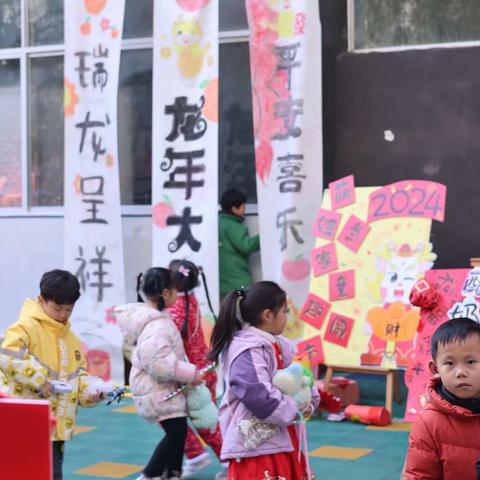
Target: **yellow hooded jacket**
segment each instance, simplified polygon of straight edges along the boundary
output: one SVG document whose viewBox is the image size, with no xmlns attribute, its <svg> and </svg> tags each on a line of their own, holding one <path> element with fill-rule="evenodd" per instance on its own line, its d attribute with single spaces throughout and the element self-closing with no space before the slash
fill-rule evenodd
<svg viewBox="0 0 480 480">
<path fill-rule="evenodd" d="M 17 321 L 6 330 L 4 340 L 0 349 L 0 370 L 5 376 L 9 394 L 24 398 L 41 398 L 38 392 L 49 380 L 58 380 L 70 384 L 73 388 L 72 393 L 62 394 L 53 393 L 49 399 L 52 407 L 52 412 L 57 418 L 56 428 L 52 434 L 52 440 L 70 440 L 73 434 L 78 403 L 83 406 L 94 406 L 89 400 L 91 393 L 87 388 L 92 378 L 86 371 L 86 363 L 78 337 L 71 331 L 69 321 L 65 324 L 58 322 L 47 315 L 38 300 L 26 299 Z"/>
</svg>

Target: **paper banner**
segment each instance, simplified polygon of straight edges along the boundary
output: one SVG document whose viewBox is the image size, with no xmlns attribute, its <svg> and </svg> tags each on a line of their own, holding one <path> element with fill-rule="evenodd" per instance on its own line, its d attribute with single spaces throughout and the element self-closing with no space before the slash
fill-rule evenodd
<svg viewBox="0 0 480 480">
<path fill-rule="evenodd" d="M 443 222 L 445 213 L 446 197 L 446 186 L 438 183 L 420 180 L 407 180 L 391 184 L 372 192 L 369 201 L 368 218 L 368 222 L 376 221 L 388 218 L 401 217 L 410 217 L 429 218 Z"/>
<path fill-rule="evenodd" d="M 65 180 L 64 259 L 65 268 L 75 273 L 80 280 L 82 295 L 76 305 L 72 318 L 73 329 L 79 335 L 86 353 L 89 372 L 106 380 L 112 380 L 123 383 L 123 339 L 112 313 L 113 306 L 125 302 L 125 281 L 119 186 L 117 131 L 117 104 L 120 55 L 124 10 L 124 0 L 100 2 L 65 2 L 64 112 L 65 116 Z"/>
<path fill-rule="evenodd" d="M 332 312 L 327 326 L 325 331 L 324 340 L 342 347 L 345 348 L 347 347 L 354 324 L 354 319 Z"/>
<path fill-rule="evenodd" d="M 313 270 L 313 275 L 316 277 L 323 275 L 338 268 L 338 264 L 335 244 L 333 242 L 323 246 L 313 249 L 311 255 L 311 259 Z"/>
<path fill-rule="evenodd" d="M 279 283 L 290 295 L 290 311 L 297 312 L 303 304 L 308 293 L 309 269 L 305 268 L 314 240 L 312 233 L 314 214 L 319 208 L 322 192 L 322 108 L 321 33 L 318 1 L 302 0 L 287 3 L 279 0 L 246 0 L 250 37 L 250 52 L 259 220 L 260 229 L 262 272 L 264 277 Z M 289 327 L 286 332 L 295 339 L 300 336 L 301 330 Z M 289 323 L 301 323 L 298 318 L 291 316 Z M 292 268 L 292 261 L 297 265 Z"/>
<path fill-rule="evenodd" d="M 360 219 L 354 215 L 351 215 L 339 235 L 338 241 L 348 248 L 353 252 L 357 253 L 369 232 L 371 227 L 365 222 Z"/>
<path fill-rule="evenodd" d="M 419 281 L 415 286 L 419 293 L 425 293 L 430 289 L 439 297 L 433 308 L 421 309 L 420 325 L 415 344 L 415 350 L 413 360 L 405 375 L 405 381 L 408 388 L 408 395 L 405 416 L 405 421 L 414 422 L 426 403 L 426 389 L 431 376 L 428 365 L 431 359 L 431 338 L 436 329 L 444 322 L 448 320 L 448 312 L 456 302 L 462 302 L 462 295 L 461 290 L 469 271 L 468 269 L 452 269 L 450 270 L 431 270 L 426 273 L 426 278 Z"/>
<path fill-rule="evenodd" d="M 341 220 L 341 213 L 331 211 L 323 209 L 320 209 L 317 214 L 314 225 L 313 233 L 317 237 L 332 241 L 334 239 Z"/>
<path fill-rule="evenodd" d="M 152 200 L 153 208 L 153 265 L 167 267 L 171 259 L 186 258 L 201 266 L 206 274 L 210 296 L 214 311 L 218 311 L 218 179 L 218 0 L 198 2 L 179 0 L 154 3 L 153 102 Z M 203 289 L 198 289 L 199 300 L 203 316 L 210 314 Z"/>
</svg>

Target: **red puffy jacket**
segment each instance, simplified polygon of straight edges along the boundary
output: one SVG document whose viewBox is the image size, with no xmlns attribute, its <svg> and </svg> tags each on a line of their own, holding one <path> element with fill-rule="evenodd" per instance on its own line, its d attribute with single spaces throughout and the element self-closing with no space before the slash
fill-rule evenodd
<svg viewBox="0 0 480 480">
<path fill-rule="evenodd" d="M 406 466 L 406 480 L 477 480 L 477 463 L 480 458 L 480 415 L 459 406 L 453 405 L 443 398 L 435 391 L 435 387 L 440 383 L 440 379 L 433 379 L 430 383 L 428 390 L 429 400 L 424 411 L 414 425 L 410 435 Z"/>
</svg>

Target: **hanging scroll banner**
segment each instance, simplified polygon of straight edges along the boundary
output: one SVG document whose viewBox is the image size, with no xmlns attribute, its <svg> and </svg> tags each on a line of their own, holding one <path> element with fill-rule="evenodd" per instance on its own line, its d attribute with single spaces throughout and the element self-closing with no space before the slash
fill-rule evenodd
<svg viewBox="0 0 480 480">
<path fill-rule="evenodd" d="M 250 30 L 250 54 L 259 217 L 263 279 L 277 281 L 288 293 L 291 316 L 285 334 L 293 339 L 302 338 L 303 324 L 300 318 L 300 309 L 307 297 L 310 271 L 310 254 L 315 242 L 313 227 L 316 213 L 321 203 L 323 186 L 322 171 L 322 103 L 321 32 L 318 1 L 300 0 L 288 3 L 278 0 L 245 0 Z"/>
<path fill-rule="evenodd" d="M 125 302 L 125 281 L 119 183 L 117 132 L 117 104 L 120 54 L 125 2 L 121 0 L 96 2 L 66 0 L 64 4 L 65 26 L 64 100 L 65 128 L 65 176 L 64 267 L 76 274 L 80 282 L 82 294 L 75 307 L 72 318 L 72 327 L 79 336 L 85 349 L 89 372 L 105 380 L 124 381 L 123 366 L 122 337 L 112 313 L 114 305 Z"/>
<path fill-rule="evenodd" d="M 185 258 L 202 267 L 205 273 L 214 312 L 218 311 L 218 73 L 218 0 L 174 0 L 167 2 L 155 2 L 154 12 L 153 133 L 152 177 L 153 265 L 167 267 L 171 260 Z M 202 324 L 206 331 L 211 329 L 211 317 L 203 289 L 199 289 L 198 294 L 203 317 Z"/>
</svg>

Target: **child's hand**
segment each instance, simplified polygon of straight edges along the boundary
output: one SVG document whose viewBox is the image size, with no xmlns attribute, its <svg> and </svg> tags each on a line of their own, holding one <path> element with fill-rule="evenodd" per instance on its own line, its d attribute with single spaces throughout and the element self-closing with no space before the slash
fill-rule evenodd
<svg viewBox="0 0 480 480">
<path fill-rule="evenodd" d="M 299 410 L 305 417 L 309 417 L 313 414 L 314 408 L 313 403 L 310 401 L 308 401 L 298 406 Z"/>
<path fill-rule="evenodd" d="M 92 403 L 98 403 L 104 400 L 105 396 L 103 392 L 98 392 L 91 394 L 88 398 L 88 400 Z"/>
<path fill-rule="evenodd" d="M 39 393 L 41 397 L 46 398 L 50 397 L 52 395 L 53 391 L 53 387 L 51 383 L 50 382 L 46 382 L 44 386 L 40 389 L 38 393 Z"/>
<path fill-rule="evenodd" d="M 192 383 L 195 385 L 197 385 L 203 382 L 204 377 L 204 373 L 200 372 L 202 371 L 197 370 L 195 374 L 195 375 L 194 379 Z"/>
</svg>

